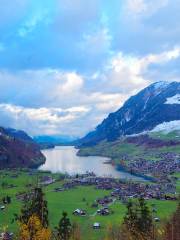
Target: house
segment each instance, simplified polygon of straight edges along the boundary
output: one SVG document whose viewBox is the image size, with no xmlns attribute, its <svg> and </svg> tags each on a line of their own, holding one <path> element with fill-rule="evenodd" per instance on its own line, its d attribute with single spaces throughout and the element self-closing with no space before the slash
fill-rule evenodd
<svg viewBox="0 0 180 240">
<path fill-rule="evenodd" d="M 97 214 L 104 216 L 106 216 L 110 214 L 110 212 L 108 208 L 104 208 L 97 210 Z"/>
<path fill-rule="evenodd" d="M 101 225 L 100 227 L 100 223 L 96 222 L 93 224 L 93 229 L 100 229 Z"/>
<path fill-rule="evenodd" d="M 80 215 L 81 211 L 80 209 L 75 209 L 77 210 L 74 210 L 73 214 L 76 215 Z"/>
<path fill-rule="evenodd" d="M 13 233 L 12 233 L 4 232 L 6 233 L 1 233 L 0 236 L 0 240 L 12 240 L 13 236 Z"/>
<path fill-rule="evenodd" d="M 76 209 L 73 213 L 73 215 L 80 216 L 86 216 L 86 212 L 84 210 L 80 209 Z"/>
<path fill-rule="evenodd" d="M 154 220 L 156 222 L 160 222 L 160 219 L 157 217 L 155 217 Z"/>
<path fill-rule="evenodd" d="M 107 196 L 103 197 L 105 198 L 97 199 L 97 203 L 102 205 L 107 204 L 109 204 L 113 202 L 113 199 L 111 197 Z"/>
<path fill-rule="evenodd" d="M 51 178 L 53 177 L 48 176 L 45 176 L 41 177 L 41 183 L 40 181 L 41 185 L 47 185 L 51 184 L 55 182 L 55 179 Z"/>
<path fill-rule="evenodd" d="M 0 209 L 3 210 L 5 209 L 5 206 L 1 206 Z"/>
</svg>

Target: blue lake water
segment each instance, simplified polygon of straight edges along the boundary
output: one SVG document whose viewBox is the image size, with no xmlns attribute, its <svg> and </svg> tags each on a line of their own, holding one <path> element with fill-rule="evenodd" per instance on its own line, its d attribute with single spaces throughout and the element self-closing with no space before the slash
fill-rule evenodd
<svg viewBox="0 0 180 240">
<path fill-rule="evenodd" d="M 122 170 L 119 170 L 110 164 L 103 164 L 110 159 L 104 157 L 94 156 L 83 157 L 77 156 L 77 152 L 78 150 L 71 146 L 59 146 L 52 149 L 43 150 L 42 152 L 45 156 L 46 157 L 46 161 L 44 165 L 40 166 L 40 170 L 44 170 L 44 171 L 48 170 L 54 173 L 62 172 L 60 173 L 67 173 L 71 175 L 78 173 L 80 174 L 88 172 L 93 172 L 98 176 L 111 176 L 117 178 L 121 178 L 137 180 L 143 180 L 143 178 L 132 175 Z"/>
</svg>

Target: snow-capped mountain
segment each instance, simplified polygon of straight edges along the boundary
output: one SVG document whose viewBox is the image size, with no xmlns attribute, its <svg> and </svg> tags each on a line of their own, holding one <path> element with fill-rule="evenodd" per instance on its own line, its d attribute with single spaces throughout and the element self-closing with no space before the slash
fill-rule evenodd
<svg viewBox="0 0 180 240">
<path fill-rule="evenodd" d="M 157 82 L 142 90 L 136 95 L 129 98 L 125 103 L 119 110 L 115 112 L 110 114 L 100 125 L 98 125 L 95 131 L 91 132 L 83 138 L 81 139 L 80 144 L 83 145 L 93 145 L 103 140 L 113 141 L 122 136 L 135 134 L 156 129 L 163 129 L 171 125 L 173 129 L 179 126 L 180 114 L 180 82 Z"/>
</svg>

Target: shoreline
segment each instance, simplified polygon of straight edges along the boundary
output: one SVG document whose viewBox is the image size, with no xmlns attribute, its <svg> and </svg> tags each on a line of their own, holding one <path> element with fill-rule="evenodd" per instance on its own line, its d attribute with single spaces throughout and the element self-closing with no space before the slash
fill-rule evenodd
<svg viewBox="0 0 180 240">
<path fill-rule="evenodd" d="M 134 176 L 143 178 L 144 180 L 149 181 L 156 182 L 156 179 L 152 176 L 150 176 L 138 173 L 131 171 L 119 164 L 116 164 L 115 167 L 119 170 L 129 173 Z"/>
<path fill-rule="evenodd" d="M 78 149 L 77 156 L 84 157 L 90 157 L 88 156 L 96 157 L 105 157 L 109 159 L 109 160 L 106 161 L 102 164 L 110 164 L 114 166 L 117 171 L 125 171 L 123 172 L 128 173 L 132 175 L 133 176 L 142 178 L 147 181 L 151 181 L 154 182 L 157 180 L 152 176 L 150 176 L 134 172 L 129 170 L 125 167 L 119 164 L 116 164 L 113 159 L 105 155 L 101 154 L 97 155 L 99 154 L 94 155 L 88 154 L 79 154 L 81 149 L 79 148 L 75 148 Z"/>
<path fill-rule="evenodd" d="M 141 178 L 140 182 L 141 181 L 150 181 L 155 182 L 155 178 L 154 178 L 150 176 L 145 175 L 134 172 L 131 171 L 124 167 L 119 164 L 115 164 L 114 160 L 111 158 L 106 156 L 100 155 L 95 155 L 85 154 L 83 155 L 79 154 L 80 150 L 80 149 L 75 146 L 68 146 L 70 145 L 62 146 L 57 146 L 56 144 L 55 148 L 62 147 L 72 147 L 77 150 L 76 155 L 79 157 L 102 157 L 106 158 L 102 164 L 108 165 L 108 164 L 112 166 L 113 166 L 114 169 L 119 172 L 123 172 L 131 175 L 133 177 L 131 178 L 136 177 Z M 44 149 L 47 150 L 53 150 L 51 149 Z"/>
</svg>

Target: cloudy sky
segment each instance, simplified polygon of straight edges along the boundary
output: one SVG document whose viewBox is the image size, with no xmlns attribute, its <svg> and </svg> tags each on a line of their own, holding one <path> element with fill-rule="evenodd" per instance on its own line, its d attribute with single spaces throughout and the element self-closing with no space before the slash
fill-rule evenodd
<svg viewBox="0 0 180 240">
<path fill-rule="evenodd" d="M 0 125 L 26 130 L 30 135 L 57 134 L 80 136 L 95 128 L 98 123 L 111 112 L 117 110 L 129 96 L 150 84 L 157 81 L 180 81 L 180 0 L 67 0 L 0 0 Z"/>
</svg>

